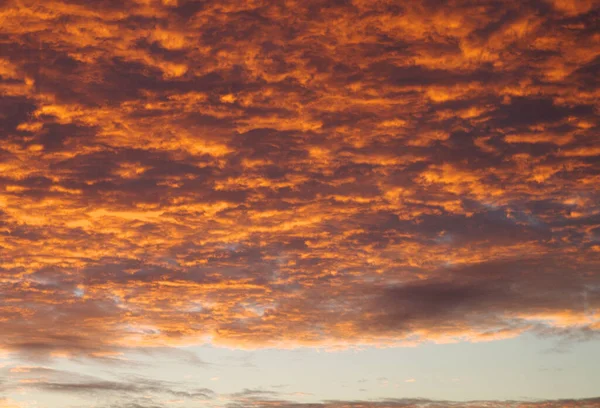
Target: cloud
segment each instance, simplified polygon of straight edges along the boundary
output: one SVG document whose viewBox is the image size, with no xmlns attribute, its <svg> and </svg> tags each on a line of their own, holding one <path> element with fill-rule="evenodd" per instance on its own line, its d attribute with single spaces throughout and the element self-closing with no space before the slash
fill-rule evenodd
<svg viewBox="0 0 600 408">
<path fill-rule="evenodd" d="M 564 400 L 553 400 L 528 402 L 518 401 L 472 401 L 466 402 L 438 401 L 423 399 L 391 399 L 379 401 L 334 401 L 319 403 L 296 403 L 284 401 L 258 401 L 253 404 L 245 401 L 246 406 L 265 408 L 269 407 L 286 408 L 360 408 L 368 407 L 375 408 L 409 408 L 432 407 L 449 407 L 464 408 L 479 407 L 502 408 L 543 408 L 566 407 L 584 407 L 589 408 L 600 406 L 600 400 L 596 399 Z"/>
<path fill-rule="evenodd" d="M 247 389 L 247 388 L 241 391 L 231 394 L 231 397 L 238 400 L 244 400 L 242 401 L 249 400 L 260 399 L 265 397 L 276 396 L 281 393 L 273 391 L 260 389 Z"/>
<path fill-rule="evenodd" d="M 592 408 L 600 406 L 600 401 L 596 399 L 562 400 L 543 400 L 530 402 L 518 401 L 473 401 L 465 402 L 439 401 L 423 399 L 389 399 L 391 400 L 371 401 L 332 401 L 320 403 L 296 403 L 282 400 L 254 401 L 255 402 L 245 400 L 241 403 L 232 403 L 227 406 L 234 407 L 242 406 L 260 408 L 367 408 L 412 408 L 431 407 L 436 408 L 441 407 L 468 408 L 483 407 L 498 408 Z M 113 405 L 109 407 L 143 408 L 153 408 L 158 405 L 150 405 L 146 402 L 133 402 L 120 405 Z"/>
<path fill-rule="evenodd" d="M 62 356 L 112 357 L 133 344 L 149 348 L 210 342 L 241 347 L 346 346 L 352 344 L 391 345 L 424 341 L 487 340 L 530 332 L 579 340 L 595 337 L 600 329 L 598 168 L 598 46 L 593 2 L 535 1 L 514 2 L 416 1 L 400 5 L 393 1 L 203 1 L 90 2 L 57 0 L 50 2 L 8 1 L 2 6 L 0 65 L 0 348 L 34 359 Z M 50 388 L 90 386 L 47 383 Z"/>
<path fill-rule="evenodd" d="M 105 398 L 125 398 L 129 400 L 137 395 L 144 396 L 152 395 L 156 398 L 163 396 L 175 397 L 193 401 L 210 400 L 216 395 L 212 390 L 205 388 L 199 388 L 187 383 L 178 383 L 152 379 L 130 375 L 122 378 L 107 379 L 72 371 L 60 370 L 42 366 L 15 366 L 9 369 L 3 369 L 7 374 L 6 390 L 25 389 L 43 393 L 48 392 L 72 396 L 79 395 L 86 397 L 101 395 Z"/>
</svg>

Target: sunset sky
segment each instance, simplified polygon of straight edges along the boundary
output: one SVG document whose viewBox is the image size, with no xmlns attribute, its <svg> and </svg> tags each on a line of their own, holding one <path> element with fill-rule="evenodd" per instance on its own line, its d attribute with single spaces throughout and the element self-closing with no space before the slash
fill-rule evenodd
<svg viewBox="0 0 600 408">
<path fill-rule="evenodd" d="M 543 408 L 600 407 L 600 1 L 591 0 L 0 0 L 0 408 L 443 408 Z"/>
</svg>

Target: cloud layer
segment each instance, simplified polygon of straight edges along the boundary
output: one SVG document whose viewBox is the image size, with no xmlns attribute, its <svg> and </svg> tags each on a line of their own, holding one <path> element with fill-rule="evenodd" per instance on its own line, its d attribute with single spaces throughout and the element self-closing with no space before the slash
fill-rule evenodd
<svg viewBox="0 0 600 408">
<path fill-rule="evenodd" d="M 219 394 L 209 389 L 195 387 L 192 381 L 182 383 L 151 379 L 140 376 L 123 376 L 110 379 L 40 366 L 13 366 L 9 368 L 0 369 L 0 374 L 5 375 L 6 383 L 0 385 L 2 391 L 11 390 L 23 395 L 33 392 L 66 396 L 70 406 L 80 406 L 74 398 L 80 398 L 87 403 L 94 401 L 97 406 L 103 408 L 148 408 L 174 405 L 187 407 L 194 406 L 237 408 L 245 407 L 256 408 L 593 408 L 600 407 L 600 398 L 520 401 L 515 400 L 499 401 L 488 401 L 484 400 L 459 402 L 434 400 L 419 398 L 383 399 L 372 401 L 348 400 L 349 401 L 335 400 L 311 403 L 295 402 L 285 398 L 303 393 L 286 393 L 279 391 L 260 389 L 245 389 L 239 393 Z M 28 402 L 20 403 L 7 399 L 0 398 L 0 403 L 11 408 L 29 407 Z"/>
<path fill-rule="evenodd" d="M 394 1 L 378 0 L 304 1 L 218 0 L 55 1 L 9 0 L 0 5 L 0 349 L 36 356 L 84 354 L 104 358 L 131 344 L 153 346 L 210 342 L 240 347 L 371 344 L 380 345 L 463 339 L 475 341 L 515 336 L 526 331 L 585 339 L 600 331 L 600 152 L 598 120 L 600 42 L 594 1 Z"/>
<path fill-rule="evenodd" d="M 594 408 L 600 406 L 600 399 L 564 400 L 539 401 L 533 402 L 511 401 L 500 402 L 498 401 L 477 401 L 467 402 L 435 401 L 423 399 L 395 399 L 378 402 L 354 401 L 333 401 L 324 403 L 306 404 L 281 401 L 258 401 L 252 402 L 244 401 L 242 405 L 232 404 L 233 407 L 242 406 L 246 407 L 267 408 L 445 408 L 449 407 L 456 408 L 576 408 Z"/>
</svg>

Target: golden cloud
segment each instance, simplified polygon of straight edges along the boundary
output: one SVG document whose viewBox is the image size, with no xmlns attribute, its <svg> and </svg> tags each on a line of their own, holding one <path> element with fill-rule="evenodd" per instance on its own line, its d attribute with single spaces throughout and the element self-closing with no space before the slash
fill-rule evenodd
<svg viewBox="0 0 600 408">
<path fill-rule="evenodd" d="M 394 1 L 178 1 L 102 2 L 17 0 L 4 2 L 0 14 L 0 348 L 27 353 L 104 355 L 127 345 L 191 344 L 209 341 L 239 347 L 370 344 L 390 345 L 423 341 L 487 340 L 515 336 L 526 331 L 588 337 L 598 332 L 600 247 L 598 116 L 600 35 L 594 31 L 594 4 L 590 1 L 473 2 L 421 0 L 400 5 Z"/>
</svg>

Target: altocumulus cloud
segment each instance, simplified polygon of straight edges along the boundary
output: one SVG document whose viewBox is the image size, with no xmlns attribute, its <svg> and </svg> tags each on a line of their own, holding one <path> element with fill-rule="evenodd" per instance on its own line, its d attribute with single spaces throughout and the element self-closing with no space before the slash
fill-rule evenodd
<svg viewBox="0 0 600 408">
<path fill-rule="evenodd" d="M 426 341 L 481 340 L 510 337 L 529 332 L 587 338 L 600 331 L 600 150 L 598 142 L 598 75 L 600 45 L 594 1 L 410 1 L 363 0 L 341 1 L 52 1 L 2 1 L 0 22 L 0 349 L 37 357 L 57 355 L 109 357 L 131 343 L 152 347 L 209 342 L 243 347 L 368 344 L 389 345 Z M 116 384 L 40 382 L 36 387 L 100 392 Z M 400 401 L 367 406 L 409 406 Z M 129 392 L 149 386 L 127 385 Z"/>
</svg>

